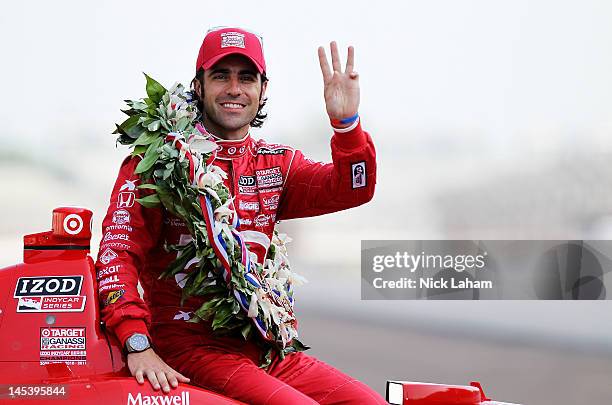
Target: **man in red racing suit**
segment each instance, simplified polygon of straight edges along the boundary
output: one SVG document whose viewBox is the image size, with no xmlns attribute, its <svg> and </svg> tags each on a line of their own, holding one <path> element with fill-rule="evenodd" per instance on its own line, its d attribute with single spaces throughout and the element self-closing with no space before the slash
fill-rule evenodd
<svg viewBox="0 0 612 405">
<path fill-rule="evenodd" d="M 283 360 L 276 356 L 266 370 L 259 368 L 263 348 L 252 340 L 245 341 L 241 336 L 214 337 L 209 322 L 187 323 L 202 303 L 202 298 L 190 298 L 181 305 L 181 272 L 173 278 L 158 279 L 160 275 L 176 257 L 176 253 L 169 253 L 164 246 L 189 243 L 191 237 L 185 223 L 162 208 L 145 208 L 135 201 L 149 191 L 137 188 L 141 181 L 134 171 L 141 157 L 132 157 L 123 162 L 111 196 L 109 209 L 103 223 L 103 236 L 96 265 L 103 320 L 124 347 L 128 347 L 128 364 L 133 375 L 142 383 L 146 377 L 156 389 L 162 388 L 166 392 L 180 381 L 193 383 L 249 403 L 273 404 L 300 403 L 386 403 L 379 395 L 364 384 L 305 353 L 290 354 Z M 320 215 L 358 206 L 370 200 L 373 196 L 376 172 L 375 152 L 371 137 L 361 128 L 358 116 L 351 124 L 335 126 L 331 144 L 333 164 L 314 162 L 293 148 L 254 140 L 248 131 L 241 138 L 225 139 L 214 137 L 219 147 L 213 162 L 228 174 L 225 184 L 234 198 L 234 206 L 240 220 L 239 230 L 250 251 L 256 254 L 258 262 L 262 262 L 270 245 L 275 225 L 280 220 Z M 144 350 L 134 350 L 129 338 L 143 335 L 152 344 Z M 263 54 L 247 55 L 248 60 L 237 63 L 263 62 Z M 206 128 L 222 134 L 222 128 L 204 118 Z M 242 33 L 248 41 L 250 33 L 233 28 L 231 34 Z M 213 67 L 225 67 L 223 60 L 218 58 Z M 142 300 L 137 287 L 139 279 L 144 292 Z"/>
</svg>

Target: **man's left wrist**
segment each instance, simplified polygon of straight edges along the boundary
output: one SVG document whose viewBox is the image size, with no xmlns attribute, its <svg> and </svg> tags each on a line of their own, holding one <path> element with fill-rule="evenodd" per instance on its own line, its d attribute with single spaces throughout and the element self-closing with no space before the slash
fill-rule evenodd
<svg viewBox="0 0 612 405">
<path fill-rule="evenodd" d="M 334 129 L 344 129 L 355 126 L 359 119 L 359 115 L 360 114 L 356 113 L 355 114 L 349 117 L 342 118 L 340 119 L 330 118 L 330 120 L 331 124 Z"/>
<path fill-rule="evenodd" d="M 359 126 L 360 123 L 360 119 L 358 115 L 357 118 L 347 126 L 339 127 L 332 124 L 332 129 L 333 127 L 334 132 L 344 134 L 352 131 Z"/>
<path fill-rule="evenodd" d="M 147 336 L 143 334 L 139 333 L 134 333 L 127 339 L 125 345 L 125 349 L 127 353 L 136 353 L 141 352 L 147 350 L 151 347 L 150 342 Z"/>
</svg>

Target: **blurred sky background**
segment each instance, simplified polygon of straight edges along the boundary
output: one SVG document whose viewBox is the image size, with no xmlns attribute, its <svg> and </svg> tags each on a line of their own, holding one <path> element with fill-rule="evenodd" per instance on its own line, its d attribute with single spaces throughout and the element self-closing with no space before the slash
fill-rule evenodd
<svg viewBox="0 0 612 405">
<path fill-rule="evenodd" d="M 340 43 L 344 62 L 346 46 L 354 45 L 362 92 L 361 113 L 363 126 L 372 134 L 378 151 L 378 181 L 375 199 L 366 206 L 321 218 L 285 222 L 280 226 L 295 239 L 290 250 L 295 270 L 312 281 L 300 291 L 305 343 L 318 342 L 312 352 L 384 391 L 384 379 L 406 379 L 463 384 L 479 378 L 494 398 L 516 402 L 550 404 L 608 403 L 612 397 L 612 332 L 609 302 L 365 302 L 360 300 L 359 252 L 361 239 L 612 239 L 612 51 L 612 3 L 605 1 L 459 1 L 293 2 L 27 1 L 5 3 L 0 18 L 1 85 L 5 95 L 0 100 L 0 267 L 21 261 L 22 234 L 49 229 L 51 209 L 63 205 L 80 205 L 94 210 L 93 254 L 100 240 L 100 226 L 120 162 L 129 151 L 114 144 L 113 123 L 123 121 L 123 99 L 145 97 L 143 71 L 169 87 L 176 81 L 188 84 L 193 77 L 197 52 L 208 27 L 237 24 L 263 34 L 269 79 L 268 122 L 253 134 L 271 141 L 291 144 L 316 159 L 329 160 L 330 131 L 325 112 L 316 48 L 334 39 Z M 356 348 L 325 337 L 330 329 L 337 336 L 345 333 Z M 537 384 L 523 375 L 525 363 L 537 363 L 540 368 L 531 373 Z M 348 350 L 371 353 L 366 364 Z M 413 357 L 389 356 L 391 348 Z M 526 351 L 520 357 L 508 347 Z M 475 359 L 452 355 L 467 352 Z"/>
</svg>

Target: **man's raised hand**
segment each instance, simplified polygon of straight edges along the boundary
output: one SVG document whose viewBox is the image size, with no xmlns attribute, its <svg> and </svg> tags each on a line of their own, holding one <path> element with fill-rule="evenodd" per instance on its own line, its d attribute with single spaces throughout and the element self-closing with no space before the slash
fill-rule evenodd
<svg viewBox="0 0 612 405">
<path fill-rule="evenodd" d="M 354 64 L 354 48 L 349 45 L 346 66 L 344 72 L 342 71 L 340 58 L 336 41 L 331 41 L 330 46 L 333 70 L 330 68 L 324 47 L 318 47 L 318 55 L 324 83 L 324 96 L 327 112 L 331 120 L 342 120 L 354 116 L 358 111 L 360 97 L 358 73 L 353 70 Z"/>
</svg>

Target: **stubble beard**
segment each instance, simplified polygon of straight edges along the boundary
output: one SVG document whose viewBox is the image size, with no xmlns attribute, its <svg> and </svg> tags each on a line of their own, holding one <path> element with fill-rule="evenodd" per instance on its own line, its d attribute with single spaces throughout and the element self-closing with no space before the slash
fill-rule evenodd
<svg viewBox="0 0 612 405">
<path fill-rule="evenodd" d="M 218 116 L 218 115 L 214 109 L 209 109 L 204 103 L 204 113 L 203 120 L 205 124 L 208 122 L 209 126 L 214 127 L 218 131 L 223 131 L 227 132 L 236 131 L 244 127 L 249 125 L 255 117 L 256 113 L 251 118 L 247 117 L 238 120 L 230 118 L 228 119 L 224 119 Z"/>
</svg>

